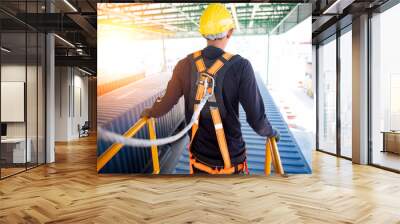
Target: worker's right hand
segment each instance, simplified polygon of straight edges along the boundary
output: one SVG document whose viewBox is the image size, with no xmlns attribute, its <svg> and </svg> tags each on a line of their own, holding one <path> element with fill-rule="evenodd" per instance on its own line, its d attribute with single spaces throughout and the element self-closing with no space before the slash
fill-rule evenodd
<svg viewBox="0 0 400 224">
<path fill-rule="evenodd" d="M 151 116 L 151 109 L 149 108 L 145 108 L 142 112 L 140 116 L 140 118 L 150 118 Z"/>
<path fill-rule="evenodd" d="M 273 130 L 273 132 L 271 136 L 268 137 L 274 137 L 277 143 L 278 142 L 280 141 L 280 133 L 278 129 L 274 128 L 272 128 Z"/>
</svg>

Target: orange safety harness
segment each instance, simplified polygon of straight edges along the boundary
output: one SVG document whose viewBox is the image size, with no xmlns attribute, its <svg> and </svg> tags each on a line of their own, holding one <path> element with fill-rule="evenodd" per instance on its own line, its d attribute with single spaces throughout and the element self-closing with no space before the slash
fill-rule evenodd
<svg viewBox="0 0 400 224">
<path fill-rule="evenodd" d="M 192 54 L 196 67 L 198 76 L 197 87 L 195 98 L 194 110 L 196 110 L 198 106 L 198 102 L 204 97 L 205 93 L 213 95 L 207 100 L 210 103 L 209 108 L 214 125 L 215 130 L 218 143 L 224 164 L 224 168 L 215 167 L 211 167 L 197 160 L 191 153 L 190 147 L 198 129 L 199 121 L 199 116 L 192 127 L 192 132 L 191 141 L 189 145 L 190 174 L 193 174 L 193 167 L 199 170 L 212 174 L 232 174 L 239 171 L 245 171 L 248 175 L 248 170 L 246 161 L 235 166 L 232 166 L 221 117 L 220 113 L 214 93 L 214 79 L 217 73 L 225 64 L 223 60 L 229 61 L 234 56 L 231 54 L 226 52 L 218 59 L 213 63 L 211 67 L 207 68 L 201 56 L 201 51 L 198 51 Z"/>
</svg>

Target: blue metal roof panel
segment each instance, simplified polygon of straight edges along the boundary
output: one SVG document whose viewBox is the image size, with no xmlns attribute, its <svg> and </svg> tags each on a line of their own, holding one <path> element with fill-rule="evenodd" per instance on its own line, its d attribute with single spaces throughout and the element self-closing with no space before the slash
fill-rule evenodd
<svg viewBox="0 0 400 224">
<path fill-rule="evenodd" d="M 139 120 L 142 111 L 153 104 L 157 97 L 162 95 L 165 89 L 165 83 L 169 77 L 155 75 L 133 83 L 127 86 L 117 89 L 98 98 L 98 125 L 106 129 L 122 134 L 126 131 Z M 128 146 L 124 146 L 105 166 L 100 172 L 103 173 L 132 173 L 151 172 L 151 151 L 147 148 L 137 148 Z M 179 103 L 169 112 L 164 116 L 156 119 L 156 129 L 157 137 L 165 137 L 170 135 L 175 131 L 177 127 L 183 120 L 184 115 L 183 113 L 184 109 L 183 98 Z M 97 152 L 98 155 L 102 154 L 112 143 L 106 142 L 102 139 L 98 139 Z M 148 138 L 148 133 L 147 128 L 143 128 L 134 136 L 138 138 Z M 164 152 L 164 147 L 159 147 L 160 161 L 162 161 L 162 156 Z"/>
</svg>

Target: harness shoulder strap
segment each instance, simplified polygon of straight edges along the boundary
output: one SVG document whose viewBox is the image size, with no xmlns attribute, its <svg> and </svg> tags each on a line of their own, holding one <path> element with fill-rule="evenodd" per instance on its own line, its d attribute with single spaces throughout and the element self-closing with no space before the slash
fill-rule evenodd
<svg viewBox="0 0 400 224">
<path fill-rule="evenodd" d="M 227 75 L 231 75 L 233 74 L 228 74 L 228 72 L 233 65 L 241 58 L 239 55 L 232 55 L 227 62 L 224 57 L 222 57 L 218 60 L 224 61 L 224 63 L 222 67 L 217 69 L 218 74 L 217 72 L 215 79 L 216 81 L 214 91 L 217 104 L 222 118 L 225 118 L 227 114 L 227 111 L 223 98 L 224 80 Z"/>
<path fill-rule="evenodd" d="M 234 56 L 233 54 L 226 52 L 217 59 L 211 67 L 207 69 L 207 73 L 214 76 L 224 65 L 225 64 Z M 197 51 L 192 54 L 192 57 L 195 63 L 198 74 L 199 73 L 206 71 L 206 67 L 203 59 L 201 55 L 201 50 Z"/>
<path fill-rule="evenodd" d="M 207 73 L 208 73 L 213 76 L 215 76 L 220 69 L 234 56 L 226 51 L 221 57 L 217 59 L 211 67 L 207 69 Z"/>
<path fill-rule="evenodd" d="M 198 73 L 203 72 L 207 69 L 206 68 L 203 58 L 201 56 L 201 50 L 200 50 L 198 51 L 197 51 L 192 54 L 193 56 L 193 57 L 196 67 Z"/>
<path fill-rule="evenodd" d="M 208 108 L 212 103 L 214 106 L 218 106 L 222 118 L 226 118 L 225 117 L 227 113 L 223 100 L 222 92 L 223 88 L 223 84 L 226 73 L 233 64 L 241 57 L 238 55 L 234 55 L 230 53 L 226 52 L 219 57 L 209 68 L 206 68 L 204 61 L 201 55 L 202 53 L 201 51 L 197 51 L 188 56 L 193 60 L 191 75 L 190 77 L 191 81 L 191 85 L 190 100 L 188 104 L 188 108 L 191 112 L 195 105 L 199 103 L 204 93 L 204 90 L 201 85 L 198 85 L 202 78 L 200 74 L 204 72 L 214 77 L 216 82 L 214 90 L 215 92 L 215 98 L 214 102 L 209 102 L 207 107 L 201 113 L 203 117 L 211 118 Z"/>
</svg>

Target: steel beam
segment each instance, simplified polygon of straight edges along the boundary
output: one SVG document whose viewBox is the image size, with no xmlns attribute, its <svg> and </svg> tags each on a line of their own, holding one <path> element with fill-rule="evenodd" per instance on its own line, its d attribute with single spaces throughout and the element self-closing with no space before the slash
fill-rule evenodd
<svg viewBox="0 0 400 224">
<path fill-rule="evenodd" d="M 67 14 L 67 16 L 83 29 L 91 38 L 96 38 L 97 36 L 97 32 L 96 28 L 91 25 L 83 16 L 78 13 L 77 14 L 73 13 L 75 14 Z"/>
</svg>

